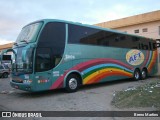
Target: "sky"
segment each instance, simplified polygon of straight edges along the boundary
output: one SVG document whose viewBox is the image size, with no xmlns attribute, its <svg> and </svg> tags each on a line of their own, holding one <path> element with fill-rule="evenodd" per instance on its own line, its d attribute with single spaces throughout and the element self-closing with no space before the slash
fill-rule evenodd
<svg viewBox="0 0 160 120">
<path fill-rule="evenodd" d="M 0 45 L 8 43 L 15 42 L 16 39 L 22 28 L 22 27 L 31 22 L 42 19 L 58 19 L 70 21 L 77 22 L 85 24 L 94 24 L 122 18 L 135 15 L 142 14 L 148 12 L 159 10 L 160 10 L 160 0 L 0 0 Z"/>
</svg>

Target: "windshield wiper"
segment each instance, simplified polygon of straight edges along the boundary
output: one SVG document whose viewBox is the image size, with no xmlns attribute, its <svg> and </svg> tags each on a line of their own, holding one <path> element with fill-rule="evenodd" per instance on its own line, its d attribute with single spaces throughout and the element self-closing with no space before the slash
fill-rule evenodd
<svg viewBox="0 0 160 120">
<path fill-rule="evenodd" d="M 15 41 L 14 45 L 18 46 L 18 45 Z"/>
<path fill-rule="evenodd" d="M 22 40 L 19 42 L 24 42 L 28 44 L 28 41 L 26 40 Z"/>
</svg>

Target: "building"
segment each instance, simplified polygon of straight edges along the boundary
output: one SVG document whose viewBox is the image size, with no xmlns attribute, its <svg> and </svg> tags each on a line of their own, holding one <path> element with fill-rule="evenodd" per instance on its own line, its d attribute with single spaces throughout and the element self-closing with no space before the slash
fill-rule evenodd
<svg viewBox="0 0 160 120">
<path fill-rule="evenodd" d="M 0 45 L 0 65 L 1 63 L 10 63 L 11 61 L 7 59 L 11 59 L 9 56 L 8 57 L 7 56 L 4 58 L 5 60 L 1 61 L 2 58 L 2 56 L 1 56 L 1 52 L 6 49 L 9 49 L 12 48 L 13 45 L 13 43 L 5 44 L 4 45 Z M 4 55 L 11 55 L 12 54 L 12 52 L 8 52 L 7 54 Z M 7 57 L 7 58 L 6 57 Z M 8 58 L 9 57 L 9 58 Z"/>
<path fill-rule="evenodd" d="M 96 24 L 94 25 L 102 27 L 107 28 L 115 29 L 126 33 L 140 35 L 138 36 L 143 36 L 155 39 L 160 39 L 160 10 L 156 11 L 155 11 L 147 13 L 137 15 L 120 19 L 115 20 L 111 21 L 104 22 Z M 160 73 L 160 48 L 158 50 L 159 52 L 158 56 L 159 67 L 158 65 L 159 71 L 159 75 Z"/>
<path fill-rule="evenodd" d="M 13 44 L 14 43 L 10 43 L 8 44 L 0 45 L 0 52 L 5 49 L 7 49 L 12 48 Z"/>
</svg>

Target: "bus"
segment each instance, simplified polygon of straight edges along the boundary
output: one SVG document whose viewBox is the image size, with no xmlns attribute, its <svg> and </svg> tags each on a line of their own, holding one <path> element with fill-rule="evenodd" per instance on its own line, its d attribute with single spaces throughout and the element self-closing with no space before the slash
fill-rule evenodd
<svg viewBox="0 0 160 120">
<path fill-rule="evenodd" d="M 137 80 L 144 79 L 157 73 L 157 53 L 156 42 L 152 39 L 129 34 L 113 30 L 90 25 L 60 20 L 52 19 L 44 19 L 37 21 L 33 22 L 23 27 L 18 37 L 11 50 L 9 50 L 13 52 L 12 61 L 12 72 L 11 74 L 12 78 L 10 82 L 11 86 L 14 88 L 26 91 L 33 92 L 56 89 L 61 88 L 65 88 L 69 92 L 76 92 L 81 85 L 85 85 L 99 83 L 116 80 L 131 78 L 130 80 Z"/>
</svg>

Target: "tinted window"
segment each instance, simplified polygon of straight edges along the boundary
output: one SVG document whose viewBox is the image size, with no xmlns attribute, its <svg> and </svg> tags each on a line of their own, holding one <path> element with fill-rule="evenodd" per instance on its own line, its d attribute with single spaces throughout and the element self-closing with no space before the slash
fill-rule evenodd
<svg viewBox="0 0 160 120">
<path fill-rule="evenodd" d="M 98 35 L 101 34 L 101 31 L 99 30 L 86 27 L 74 25 L 69 25 L 69 43 L 73 43 L 74 45 L 74 43 L 83 44 L 88 44 L 97 45 L 97 41 L 98 37 L 102 37 Z"/>
<path fill-rule="evenodd" d="M 43 71 L 51 69 L 51 55 L 50 57 L 51 50 L 48 48 L 38 48 L 36 54 L 36 66 L 35 67 L 37 72 Z"/>
<path fill-rule="evenodd" d="M 114 32 L 114 35 L 113 40 L 110 40 L 110 46 L 115 47 L 125 48 L 138 49 L 139 41 L 140 40 L 133 37 L 127 35 L 119 34 L 115 34 Z"/>
<path fill-rule="evenodd" d="M 63 53 L 65 41 L 65 24 L 61 23 L 48 23 L 44 28 L 40 36 L 39 41 L 39 47 L 49 47 L 54 48 L 54 52 L 55 54 L 59 54 Z"/>
<path fill-rule="evenodd" d="M 60 61 L 62 57 L 64 52 L 65 42 L 65 25 L 64 23 L 54 22 L 52 23 L 47 23 L 43 29 L 40 36 L 38 44 L 38 47 L 45 47 L 50 48 L 51 52 L 51 59 L 55 62 L 52 64 L 52 68 L 56 66 Z"/>
<path fill-rule="evenodd" d="M 127 39 L 125 35 L 120 35 L 120 34 L 108 31 L 105 31 L 92 28 L 80 26 L 74 25 L 69 25 L 69 43 L 76 44 L 88 44 L 93 45 L 104 46 L 121 47 L 129 47 L 130 44 L 127 45 L 129 46 L 126 46 L 126 43 Z"/>
<path fill-rule="evenodd" d="M 69 24 L 69 35 L 68 39 L 69 43 L 74 44 L 86 44 L 91 45 L 106 46 L 117 47 L 124 48 L 139 49 L 148 50 L 152 50 L 154 49 L 153 40 L 151 43 L 146 39 L 141 38 L 128 35 L 122 34 L 117 33 L 109 31 L 100 30 L 92 28 Z"/>
</svg>

